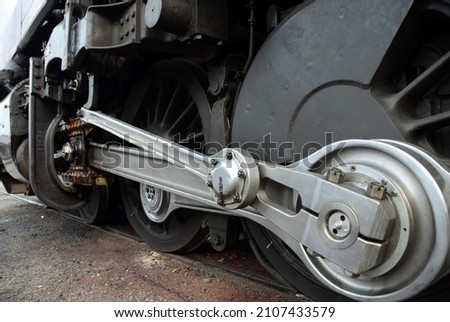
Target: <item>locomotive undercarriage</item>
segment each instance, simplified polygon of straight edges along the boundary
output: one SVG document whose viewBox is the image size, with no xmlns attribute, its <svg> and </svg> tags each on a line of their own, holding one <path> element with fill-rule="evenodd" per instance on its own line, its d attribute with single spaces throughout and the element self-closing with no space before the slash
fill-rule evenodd
<svg viewBox="0 0 450 322">
<path fill-rule="evenodd" d="M 100 223 L 108 217 L 114 193 L 120 193 L 129 222 L 146 242 L 160 251 L 191 251 L 208 239 L 216 250 L 223 250 L 234 237 L 230 234 L 238 218 L 260 258 L 291 288 L 321 300 L 396 300 L 448 294 L 446 283 L 450 266 L 450 216 L 448 128 L 448 74 L 450 42 L 444 30 L 449 24 L 450 5 L 445 1 L 414 2 L 366 1 L 282 1 L 278 6 L 264 1 L 248 1 L 248 25 L 236 23 L 238 3 L 223 1 L 104 1 L 100 2 L 66 1 L 61 20 L 46 43 L 45 56 L 30 58 L 30 77 L 12 91 L 3 112 L 11 115 L 10 124 L 29 123 L 11 136 L 11 155 L 2 179 L 13 177 L 11 181 L 32 191 L 50 207 L 79 211 L 88 223 Z M 263 33 L 258 23 L 262 9 L 266 12 L 269 35 L 262 46 Z M 249 33 L 249 53 L 242 49 L 240 33 Z"/>
</svg>

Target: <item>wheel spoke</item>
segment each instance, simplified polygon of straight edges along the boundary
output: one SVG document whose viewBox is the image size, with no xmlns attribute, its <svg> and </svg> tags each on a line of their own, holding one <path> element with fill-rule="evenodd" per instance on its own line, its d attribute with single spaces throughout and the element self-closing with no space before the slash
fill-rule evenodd
<svg viewBox="0 0 450 322">
<path fill-rule="evenodd" d="M 151 112 L 151 108 L 147 107 L 145 110 L 146 112 L 146 116 L 147 124 L 151 124 L 153 120 L 151 114 L 152 110 Z"/>
<path fill-rule="evenodd" d="M 204 141 L 204 134 L 203 132 L 200 132 L 196 133 L 192 133 L 190 134 L 179 142 L 189 144 L 195 143 L 199 143 Z"/>
<path fill-rule="evenodd" d="M 162 124 L 167 125 L 165 124 L 170 124 L 173 117 L 177 115 L 177 111 L 185 98 L 185 92 L 183 88 L 180 84 L 177 84 L 174 91 L 170 101 L 165 112 L 164 119 L 163 117 Z"/>
<path fill-rule="evenodd" d="M 412 120 L 408 123 L 408 127 L 409 131 L 414 132 L 422 131 L 435 130 L 450 125 L 450 111 L 430 116 L 425 118 Z"/>
<path fill-rule="evenodd" d="M 169 94 L 170 82 L 168 79 L 162 78 L 158 80 L 158 89 L 156 101 L 154 110 L 155 114 L 154 122 L 157 123 L 161 123 L 166 111 L 167 105 L 169 101 Z"/>
<path fill-rule="evenodd" d="M 398 93 L 394 95 L 394 102 L 395 107 L 403 107 L 408 108 L 409 104 L 407 103 L 416 101 L 425 94 L 448 74 L 448 70 L 450 67 L 450 52 L 449 52 L 443 56 L 414 80 Z"/>
<path fill-rule="evenodd" d="M 191 102 L 188 106 L 183 112 L 173 123 L 169 130 L 169 135 L 172 135 L 185 129 L 187 125 L 189 125 L 192 120 L 193 117 L 195 117 L 195 111 L 196 107 L 194 101 L 191 101 Z"/>
</svg>

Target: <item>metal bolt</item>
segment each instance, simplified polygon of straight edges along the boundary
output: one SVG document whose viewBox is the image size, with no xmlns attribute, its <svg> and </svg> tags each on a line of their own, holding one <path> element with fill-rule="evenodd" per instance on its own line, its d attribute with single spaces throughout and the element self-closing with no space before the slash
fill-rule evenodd
<svg viewBox="0 0 450 322">
<path fill-rule="evenodd" d="M 368 186 L 367 190 L 366 191 L 366 195 L 370 197 L 370 198 L 374 198 L 380 200 L 381 200 L 385 199 L 387 191 L 386 187 L 384 187 L 384 184 L 376 182 L 371 182 Z"/>
<path fill-rule="evenodd" d="M 240 202 L 241 200 L 241 198 L 239 194 L 234 194 L 233 196 L 233 200 L 236 202 Z"/>
<path fill-rule="evenodd" d="M 68 142 L 63 145 L 62 150 L 63 156 L 65 160 L 69 162 L 73 161 L 75 154 L 75 150 L 74 146 L 70 143 Z"/>
<path fill-rule="evenodd" d="M 350 233 L 351 228 L 351 224 L 349 219 L 346 214 L 340 211 L 335 211 L 334 213 L 330 215 L 327 225 L 329 230 L 330 235 L 334 238 L 341 239 L 346 238 Z"/>
<path fill-rule="evenodd" d="M 124 19 L 120 19 L 120 25 L 124 25 Z"/>
<path fill-rule="evenodd" d="M 207 181 L 207 186 L 209 187 L 213 187 L 213 182 L 210 180 Z"/>
<path fill-rule="evenodd" d="M 136 16 L 136 12 L 134 10 L 131 15 L 133 18 Z"/>
<path fill-rule="evenodd" d="M 392 197 L 396 197 L 398 194 L 398 192 L 396 191 L 391 191 L 391 193 L 390 193 Z"/>
<path fill-rule="evenodd" d="M 41 89 L 41 86 L 38 84 L 34 84 L 34 88 L 37 90 Z"/>
<path fill-rule="evenodd" d="M 132 26 L 131 28 L 131 32 L 135 32 L 135 26 Z"/>
<path fill-rule="evenodd" d="M 34 67 L 39 68 L 41 67 L 41 63 L 39 61 L 35 61 L 34 63 Z"/>
<path fill-rule="evenodd" d="M 125 19 L 128 23 L 129 20 L 130 19 L 128 15 L 127 15 Z"/>
<path fill-rule="evenodd" d="M 125 33 L 125 37 L 126 35 L 128 38 L 129 34 L 129 30 L 128 29 Z"/>
<path fill-rule="evenodd" d="M 212 245 L 217 246 L 223 244 L 223 239 L 217 234 L 213 234 L 211 235 L 209 240 Z"/>
<path fill-rule="evenodd" d="M 120 40 L 123 40 L 124 36 L 124 35 L 122 32 L 120 35 Z"/>
<path fill-rule="evenodd" d="M 382 185 L 387 185 L 387 183 L 388 183 L 386 179 L 382 179 L 381 182 Z"/>
<path fill-rule="evenodd" d="M 334 224 L 332 228 L 337 230 L 341 230 L 343 227 L 343 226 L 342 222 L 338 222 L 334 223 Z"/>
<path fill-rule="evenodd" d="M 150 191 L 149 187 L 145 187 L 147 188 L 145 189 L 148 194 Z"/>
<path fill-rule="evenodd" d="M 241 178 L 245 178 L 246 175 L 244 170 L 239 170 L 238 173 L 238 177 Z"/>
<path fill-rule="evenodd" d="M 78 86 L 78 81 L 76 80 L 71 80 L 69 83 L 69 88 L 74 89 L 72 90 L 76 90 Z"/>
<path fill-rule="evenodd" d="M 335 168 L 335 167 L 328 171 L 327 176 L 327 180 L 334 183 L 343 183 L 345 178 L 345 173 L 341 170 L 339 168 Z"/>
<path fill-rule="evenodd" d="M 35 73 L 34 76 L 35 79 L 40 79 L 41 77 L 41 75 L 37 73 Z"/>
<path fill-rule="evenodd" d="M 232 152 L 227 152 L 226 154 L 226 158 L 229 160 L 230 160 L 234 157 L 233 156 Z"/>
<path fill-rule="evenodd" d="M 212 81 L 209 86 L 209 90 L 212 94 L 216 94 L 219 90 L 219 85 L 217 81 Z"/>
<path fill-rule="evenodd" d="M 223 206 L 225 204 L 223 199 L 218 198 L 217 200 L 217 204 L 221 206 Z"/>
<path fill-rule="evenodd" d="M 218 160 L 214 158 L 213 159 L 212 158 L 210 162 L 212 165 L 216 165 L 218 162 Z"/>
</svg>

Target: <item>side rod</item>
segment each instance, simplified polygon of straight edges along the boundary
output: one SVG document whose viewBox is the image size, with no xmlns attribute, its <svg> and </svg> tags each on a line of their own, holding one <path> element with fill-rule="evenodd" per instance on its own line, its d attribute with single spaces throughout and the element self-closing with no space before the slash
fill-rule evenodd
<svg viewBox="0 0 450 322">
<path fill-rule="evenodd" d="M 273 232 L 292 248 L 300 257 L 304 246 L 336 263 L 345 269 L 357 274 L 366 271 L 380 263 L 384 257 L 387 235 L 394 223 L 395 213 L 381 201 L 328 181 L 323 175 L 310 172 L 299 166 L 289 168 L 262 162 L 257 163 L 247 152 L 236 149 L 225 149 L 212 156 L 207 156 L 150 133 L 97 111 L 82 109 L 79 114 L 82 121 L 101 128 L 137 146 L 141 153 L 131 153 L 129 149 L 121 149 L 123 156 L 131 160 L 127 168 L 123 162 L 116 162 L 111 166 L 111 157 L 107 157 L 107 148 L 99 146 L 94 147 L 94 153 L 90 165 L 136 181 L 154 185 L 162 189 L 205 204 L 212 208 L 221 209 L 257 222 Z M 302 208 L 297 212 L 288 209 L 283 203 L 270 197 L 264 189 L 268 179 L 299 193 L 302 201 Z M 334 240 L 323 232 L 327 224 L 327 218 L 337 211 L 346 212 L 352 222 L 352 230 L 344 240 Z M 165 161 L 165 166 L 155 167 L 155 160 Z M 140 166 L 140 159 L 145 160 L 146 166 Z M 343 205 L 335 208 L 335 204 Z"/>
</svg>

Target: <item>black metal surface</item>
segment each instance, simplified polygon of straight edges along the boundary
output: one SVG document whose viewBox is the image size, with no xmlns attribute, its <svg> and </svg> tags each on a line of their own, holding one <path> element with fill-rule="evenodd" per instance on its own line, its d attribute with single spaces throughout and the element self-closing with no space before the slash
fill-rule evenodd
<svg viewBox="0 0 450 322">
<path fill-rule="evenodd" d="M 191 1 L 187 0 L 148 0 L 145 12 L 145 20 L 147 27 L 178 34 L 184 34 L 189 27 L 191 22 L 193 13 Z"/>
<path fill-rule="evenodd" d="M 285 142 L 293 142 L 293 149 L 271 150 L 267 147 L 260 147 L 257 152 L 261 158 L 275 162 L 291 162 L 300 157 L 293 153 L 301 153 L 304 147 L 312 144 L 316 146 L 325 144 L 326 132 L 332 132 L 334 141 L 349 138 L 383 138 L 400 139 L 399 132 L 386 115 L 382 107 L 373 99 L 370 91 L 371 81 L 402 22 L 412 4 L 411 0 L 393 1 L 342 1 L 308 1 L 296 9 L 271 35 L 257 55 L 245 79 L 238 98 L 233 118 L 232 140 L 240 142 L 262 142 L 266 134 L 271 134 L 271 143 L 279 145 Z"/>
<path fill-rule="evenodd" d="M 57 106 L 56 102 L 42 99 L 38 93 L 32 92 L 30 95 L 29 113 L 30 165 L 30 183 L 33 190 L 37 197 L 43 202 L 50 207 L 66 211 L 76 210 L 83 206 L 85 201 L 80 194 L 70 192 L 63 186 L 58 177 L 54 164 L 54 137 L 56 129 L 63 117 Z M 40 59 L 32 59 L 31 75 L 42 75 L 42 63 Z M 35 82 L 35 77 L 32 77 L 30 81 L 31 88 L 40 89 L 41 85 Z M 43 75 L 38 77 L 43 80 Z"/>
</svg>

